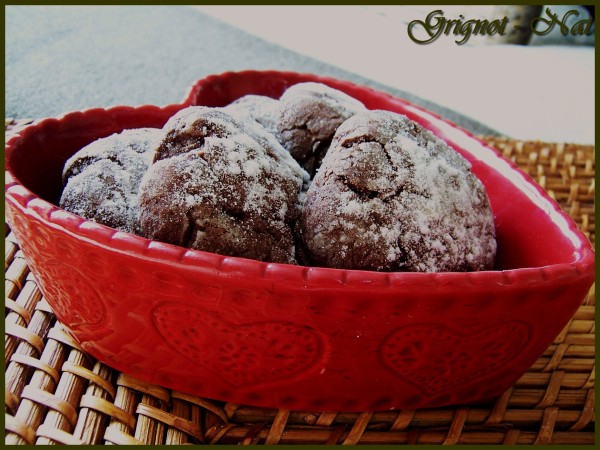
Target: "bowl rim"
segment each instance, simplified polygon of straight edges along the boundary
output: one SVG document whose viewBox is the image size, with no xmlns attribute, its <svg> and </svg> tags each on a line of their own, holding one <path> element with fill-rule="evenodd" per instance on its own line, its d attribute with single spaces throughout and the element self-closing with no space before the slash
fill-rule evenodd
<svg viewBox="0 0 600 450">
<path fill-rule="evenodd" d="M 581 278 L 594 276 L 595 254 L 589 241 L 578 228 L 574 220 L 523 170 L 473 134 L 433 112 L 387 93 L 339 79 L 295 72 L 246 70 L 210 75 L 197 81 L 188 89 L 182 103 L 159 107 L 154 105 L 128 106 L 119 105 L 107 108 L 93 108 L 65 113 L 56 117 L 39 119 L 14 132 L 5 143 L 5 201 L 10 203 L 27 215 L 31 215 L 45 225 L 61 231 L 78 240 L 83 240 L 111 251 L 125 253 L 137 258 L 150 259 L 174 266 L 189 266 L 245 278 L 262 278 L 289 283 L 298 283 L 303 288 L 339 288 L 343 286 L 370 288 L 434 288 L 438 287 L 462 289 L 488 286 L 503 287 L 514 285 L 535 287 L 554 279 L 569 283 Z M 486 149 L 490 156 L 499 159 L 514 178 L 533 189 L 533 195 L 544 200 L 547 206 L 546 211 L 556 220 L 562 221 L 560 227 L 563 234 L 568 233 L 575 255 L 574 261 L 534 267 L 467 272 L 382 272 L 348 269 L 339 269 L 266 262 L 244 258 L 227 256 L 199 250 L 194 250 L 156 241 L 121 231 L 81 218 L 39 197 L 22 184 L 10 169 L 9 159 L 21 141 L 31 136 L 41 129 L 61 122 L 82 119 L 101 114 L 175 112 L 190 105 L 198 91 L 218 78 L 249 75 L 307 77 L 327 83 L 344 84 L 397 102 L 435 125 L 434 135 L 441 132 Z"/>
</svg>

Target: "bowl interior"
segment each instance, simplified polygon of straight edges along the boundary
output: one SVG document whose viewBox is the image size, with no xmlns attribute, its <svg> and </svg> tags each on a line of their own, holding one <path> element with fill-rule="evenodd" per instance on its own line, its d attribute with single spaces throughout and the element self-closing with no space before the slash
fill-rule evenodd
<svg viewBox="0 0 600 450">
<path fill-rule="evenodd" d="M 189 105 L 223 106 L 245 94 L 259 94 L 278 98 L 290 85 L 303 81 L 319 81 L 341 90 L 360 100 L 370 109 L 385 109 L 405 114 L 429 129 L 448 143 L 471 162 L 473 171 L 484 184 L 489 195 L 495 219 L 498 247 L 495 269 L 504 270 L 574 263 L 583 258 L 585 252 L 590 252 L 589 245 L 570 219 L 559 211 L 559 207 L 525 174 L 497 153 L 461 129 L 420 108 L 386 94 L 346 82 L 309 75 L 275 72 L 240 72 L 222 76 L 208 77 L 192 87 L 183 103 L 162 108 L 147 106 L 136 108 L 118 107 L 107 110 L 91 110 L 70 114 L 60 119 L 48 119 L 34 125 L 33 132 L 26 132 L 7 149 L 6 169 L 19 183 L 41 198 L 57 206 L 62 187 L 61 175 L 64 162 L 79 149 L 94 140 L 128 128 L 160 127 L 178 110 Z"/>
<path fill-rule="evenodd" d="M 115 107 L 110 110 L 92 109 L 82 112 L 74 112 L 57 119 L 45 119 L 31 126 L 32 132 L 25 132 L 24 136 L 7 149 L 6 160 L 6 170 L 25 187 L 39 197 L 53 204 L 58 205 L 62 190 L 62 171 L 66 160 L 84 146 L 98 139 L 129 128 L 153 127 L 161 128 L 171 115 L 181 108 L 180 104 L 165 107 L 145 106 L 137 108 L 125 107 Z"/>
</svg>

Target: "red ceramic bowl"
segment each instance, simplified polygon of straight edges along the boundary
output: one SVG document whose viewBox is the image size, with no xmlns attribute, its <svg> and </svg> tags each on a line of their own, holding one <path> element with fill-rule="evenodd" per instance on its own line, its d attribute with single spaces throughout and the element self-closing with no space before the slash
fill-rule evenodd
<svg viewBox="0 0 600 450">
<path fill-rule="evenodd" d="M 465 131 L 431 113 L 389 95 L 343 81 L 309 75 L 269 71 L 230 73 L 209 77 L 195 84 L 182 104 L 161 108 L 149 106 L 89 110 L 41 121 L 22 130 L 6 144 L 6 214 L 39 285 L 60 320 L 88 352 L 114 368 L 144 380 L 197 395 L 237 403 L 292 409 L 331 410 L 371 410 L 432 407 L 476 401 L 499 395 L 532 365 L 574 314 L 594 280 L 594 254 L 589 243 L 566 214 L 526 174 Z M 476 273 L 384 273 L 304 267 L 267 263 L 191 250 L 148 240 L 87 221 L 58 208 L 61 166 L 70 155 L 91 141 L 126 128 L 160 126 L 176 111 L 192 103 L 219 107 L 249 92 L 278 97 L 289 85 L 306 80 L 322 82 L 356 97 L 370 107 L 405 113 L 445 140 L 469 160 L 488 191 L 497 226 L 498 248 L 496 270 Z"/>
</svg>

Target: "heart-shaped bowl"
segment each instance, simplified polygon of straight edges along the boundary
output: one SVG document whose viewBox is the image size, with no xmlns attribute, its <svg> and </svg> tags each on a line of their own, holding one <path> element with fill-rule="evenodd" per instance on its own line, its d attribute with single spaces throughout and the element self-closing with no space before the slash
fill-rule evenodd
<svg viewBox="0 0 600 450">
<path fill-rule="evenodd" d="M 116 369 L 152 383 L 204 397 L 244 404 L 288 409 L 331 410 L 371 410 L 432 407 L 483 400 L 499 395 L 526 371 L 567 324 L 594 281 L 594 251 L 575 224 L 545 192 L 511 162 L 467 132 L 432 113 L 390 95 L 344 81 L 301 73 L 247 71 L 210 76 L 195 83 L 182 103 L 162 108 L 151 106 L 93 109 L 35 122 L 10 138 L 6 145 L 6 209 L 8 222 L 42 291 L 60 321 L 88 353 Z M 68 157 L 92 140 L 132 127 L 161 127 L 172 114 L 188 105 L 221 106 L 249 93 L 278 97 L 291 84 L 304 81 L 322 82 L 356 97 L 369 108 L 402 112 L 447 142 L 472 163 L 472 171 L 483 181 L 491 201 L 497 230 L 498 252 L 495 270 L 470 273 L 383 273 L 274 264 L 186 249 L 125 233 L 83 219 L 59 208 L 62 166 Z"/>
</svg>

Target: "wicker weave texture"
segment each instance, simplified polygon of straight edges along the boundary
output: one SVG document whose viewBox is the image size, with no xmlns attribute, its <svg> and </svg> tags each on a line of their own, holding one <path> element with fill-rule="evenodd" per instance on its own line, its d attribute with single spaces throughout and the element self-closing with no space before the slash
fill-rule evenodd
<svg viewBox="0 0 600 450">
<path fill-rule="evenodd" d="M 593 444 L 595 428 L 594 312 L 594 287 L 569 324 L 526 374 L 500 397 L 491 402 L 438 409 L 365 412 L 361 413 L 276 410 L 211 401 L 142 382 L 109 368 L 86 354 L 58 323 L 29 271 L 18 244 L 8 228 L 5 238 L 5 389 L 5 443 L 10 444 L 182 444 L 190 443 L 239 444 Z M 594 147 L 519 141 L 489 137 L 488 142 L 532 175 L 577 222 L 594 244 Z M 15 123 L 6 121 L 7 128 Z"/>
</svg>

